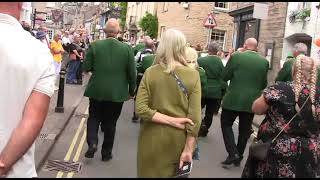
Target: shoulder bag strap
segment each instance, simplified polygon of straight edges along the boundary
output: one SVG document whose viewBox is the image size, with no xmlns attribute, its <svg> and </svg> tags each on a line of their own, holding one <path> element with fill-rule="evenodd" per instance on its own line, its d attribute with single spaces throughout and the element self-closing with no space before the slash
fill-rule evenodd
<svg viewBox="0 0 320 180">
<path fill-rule="evenodd" d="M 184 85 L 183 83 L 179 78 L 174 72 L 169 73 L 173 76 L 176 81 L 178 86 L 183 92 L 186 96 L 188 99 L 188 93 L 187 89 Z"/>
<path fill-rule="evenodd" d="M 272 144 L 284 130 L 291 122 L 297 115 L 300 115 L 300 113 L 303 108 L 310 97 L 310 95 L 309 95 L 301 107 L 299 111 L 297 111 L 297 112 L 290 120 L 282 129 L 277 135 L 276 137 L 272 139 Z"/>
</svg>

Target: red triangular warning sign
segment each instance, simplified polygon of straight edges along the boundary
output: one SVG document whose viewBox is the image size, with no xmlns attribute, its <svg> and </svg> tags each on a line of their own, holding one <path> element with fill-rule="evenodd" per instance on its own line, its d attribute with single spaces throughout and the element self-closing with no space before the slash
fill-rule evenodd
<svg viewBox="0 0 320 180">
<path fill-rule="evenodd" d="M 217 27 L 216 21 L 211 13 L 210 12 L 204 21 L 204 27 L 211 28 L 215 27 L 216 25 Z"/>
</svg>

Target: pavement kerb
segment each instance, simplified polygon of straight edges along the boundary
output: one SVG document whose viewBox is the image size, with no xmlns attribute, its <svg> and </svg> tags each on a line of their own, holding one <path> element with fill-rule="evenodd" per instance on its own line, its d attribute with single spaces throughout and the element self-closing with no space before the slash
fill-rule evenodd
<svg viewBox="0 0 320 180">
<path fill-rule="evenodd" d="M 41 157 L 38 164 L 36 164 L 36 171 L 38 172 L 44 164 L 46 159 L 51 152 L 54 146 L 58 140 L 60 136 L 64 130 L 65 129 L 72 118 L 78 107 L 82 101 L 84 97 L 82 97 L 76 104 L 72 109 L 70 114 L 67 119 L 64 123 L 61 129 L 56 135 L 55 139 L 51 142 L 49 147 L 46 153 L 44 153 L 43 157 Z"/>
</svg>

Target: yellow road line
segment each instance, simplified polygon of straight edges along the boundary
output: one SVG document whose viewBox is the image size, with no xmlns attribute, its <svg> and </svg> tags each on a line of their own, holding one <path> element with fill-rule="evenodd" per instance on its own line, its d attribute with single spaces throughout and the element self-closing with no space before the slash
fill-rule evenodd
<svg viewBox="0 0 320 180">
<path fill-rule="evenodd" d="M 73 138 L 69 148 L 66 155 L 64 159 L 64 161 L 69 161 L 74 148 L 78 139 L 78 138 L 83 126 L 86 119 L 87 118 L 82 118 L 82 119 L 76 132 L 75 136 Z M 59 171 L 56 176 L 56 178 L 62 178 L 62 177 L 64 173 L 61 171 Z M 86 114 L 88 114 L 88 107 L 85 113 Z"/>
<path fill-rule="evenodd" d="M 81 152 L 82 151 L 85 140 L 86 140 L 87 130 L 88 129 L 84 128 L 84 131 L 81 139 L 77 150 L 75 155 L 73 159 L 73 162 L 77 162 L 79 159 Z M 67 174 L 67 178 L 72 178 L 74 174 L 74 172 L 70 172 Z"/>
</svg>

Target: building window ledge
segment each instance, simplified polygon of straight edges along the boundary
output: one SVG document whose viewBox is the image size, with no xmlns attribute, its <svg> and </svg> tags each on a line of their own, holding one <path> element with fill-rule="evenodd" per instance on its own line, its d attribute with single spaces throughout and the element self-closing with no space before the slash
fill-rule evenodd
<svg viewBox="0 0 320 180">
<path fill-rule="evenodd" d="M 213 12 L 215 12 L 220 13 L 220 12 L 224 13 L 228 13 L 230 11 L 227 9 L 223 8 L 219 8 L 215 7 L 213 10 Z"/>
</svg>

